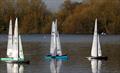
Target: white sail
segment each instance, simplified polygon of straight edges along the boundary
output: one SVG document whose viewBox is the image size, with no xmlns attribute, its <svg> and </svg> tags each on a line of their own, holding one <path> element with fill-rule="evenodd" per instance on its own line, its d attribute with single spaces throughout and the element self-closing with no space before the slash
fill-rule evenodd
<svg viewBox="0 0 120 73">
<path fill-rule="evenodd" d="M 91 53 L 91 56 L 96 57 L 98 56 L 97 51 L 97 42 L 98 44 L 97 40 L 98 42 L 97 35 L 97 20 L 96 18 L 95 23 L 94 33 L 93 40 Z"/>
<path fill-rule="evenodd" d="M 55 52 L 56 48 L 56 31 L 55 33 L 56 29 L 55 26 L 56 26 L 54 22 L 53 21 L 52 26 L 51 39 L 50 52 L 51 55 L 54 56 L 57 54 Z"/>
<path fill-rule="evenodd" d="M 22 44 L 21 37 L 19 34 L 19 58 L 23 60 L 24 60 L 24 56 Z"/>
<path fill-rule="evenodd" d="M 55 32 L 58 32 L 57 31 L 57 20 L 56 18 L 55 25 Z M 57 34 L 58 33 L 56 33 L 56 34 Z"/>
<path fill-rule="evenodd" d="M 56 41 L 57 39 L 57 55 L 61 56 L 62 55 L 61 46 L 59 34 L 57 31 Z"/>
<path fill-rule="evenodd" d="M 61 56 L 62 55 L 61 46 L 60 40 L 59 33 L 57 30 L 57 18 L 55 23 L 56 25 L 55 29 L 56 27 L 56 47 L 57 45 L 56 50 L 57 48 L 56 52 L 57 50 L 57 55 Z"/>
<path fill-rule="evenodd" d="M 16 17 L 14 30 L 13 43 L 13 53 L 14 51 L 13 57 L 17 59 L 18 59 L 18 19 Z"/>
<path fill-rule="evenodd" d="M 98 56 L 102 56 L 102 53 L 100 44 L 99 35 L 98 36 Z"/>
<path fill-rule="evenodd" d="M 12 51 L 13 47 L 13 43 L 12 45 L 13 41 L 12 34 L 12 20 L 10 20 L 9 27 L 8 39 L 7 50 L 7 55 L 8 57 L 12 57 L 13 53 L 13 49 Z"/>
<path fill-rule="evenodd" d="M 100 73 L 101 69 L 101 64 L 102 64 L 101 60 L 92 59 L 91 62 L 92 73 Z"/>
</svg>

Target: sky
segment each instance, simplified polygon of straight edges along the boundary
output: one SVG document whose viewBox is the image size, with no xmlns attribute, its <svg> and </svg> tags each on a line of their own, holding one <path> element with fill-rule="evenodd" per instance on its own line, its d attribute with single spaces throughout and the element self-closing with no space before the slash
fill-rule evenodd
<svg viewBox="0 0 120 73">
<path fill-rule="evenodd" d="M 58 11 L 59 10 L 61 5 L 64 1 L 65 0 L 43 0 L 47 6 L 47 7 L 49 10 L 55 12 L 53 11 Z M 71 1 L 75 2 L 73 1 L 81 2 L 83 0 L 71 0 Z"/>
</svg>

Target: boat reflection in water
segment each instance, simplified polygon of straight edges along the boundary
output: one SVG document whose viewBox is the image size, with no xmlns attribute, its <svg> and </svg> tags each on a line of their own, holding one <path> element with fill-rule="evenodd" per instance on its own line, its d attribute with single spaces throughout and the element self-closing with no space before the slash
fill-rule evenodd
<svg viewBox="0 0 120 73">
<path fill-rule="evenodd" d="M 91 63 L 92 73 L 101 73 L 101 69 L 102 61 L 101 60 L 93 59 L 92 58 Z"/>
<path fill-rule="evenodd" d="M 7 73 L 24 73 L 24 66 L 22 65 L 17 64 L 13 63 L 7 63 Z"/>
<path fill-rule="evenodd" d="M 51 73 L 60 73 L 60 69 L 62 64 L 62 60 L 51 59 L 50 63 L 50 67 Z"/>
</svg>

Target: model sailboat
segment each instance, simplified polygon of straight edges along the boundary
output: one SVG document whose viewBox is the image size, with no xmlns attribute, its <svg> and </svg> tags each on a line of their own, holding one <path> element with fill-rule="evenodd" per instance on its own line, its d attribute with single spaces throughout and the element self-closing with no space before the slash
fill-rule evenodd
<svg viewBox="0 0 120 73">
<path fill-rule="evenodd" d="M 102 56 L 101 46 L 100 45 L 99 34 L 97 32 L 97 20 L 96 18 L 95 23 L 94 33 L 92 46 L 91 53 L 91 57 L 88 58 L 90 59 L 107 59 L 107 57 Z"/>
<path fill-rule="evenodd" d="M 62 53 L 60 41 L 59 33 L 57 29 L 57 20 L 54 22 L 53 20 L 52 25 L 51 39 L 50 51 L 50 55 L 47 55 L 46 58 L 49 59 L 55 58 L 58 59 L 67 59 L 67 55 L 63 55 Z"/>
<path fill-rule="evenodd" d="M 15 26 L 14 29 L 15 27 L 14 32 L 14 36 L 12 33 L 12 20 L 10 20 L 9 28 L 8 39 L 7 52 L 7 57 L 9 58 L 0 58 L 0 60 L 9 62 L 22 63 L 27 63 L 30 61 L 25 61 L 23 51 L 21 39 L 21 37 L 18 33 L 18 19 L 16 18 L 15 22 Z"/>
</svg>

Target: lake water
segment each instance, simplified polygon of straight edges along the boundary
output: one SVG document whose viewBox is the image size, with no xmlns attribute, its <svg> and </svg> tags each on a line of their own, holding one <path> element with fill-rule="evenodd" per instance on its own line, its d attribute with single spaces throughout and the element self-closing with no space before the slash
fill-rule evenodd
<svg viewBox="0 0 120 73">
<path fill-rule="evenodd" d="M 89 61 L 89 60 L 84 57 L 86 57 L 90 56 L 91 47 L 92 43 L 92 35 L 65 35 L 63 34 L 60 36 L 62 45 L 62 51 L 63 53 L 68 55 L 70 60 L 64 61 L 59 60 L 59 61 L 54 60 L 48 61 L 44 59 L 45 55 L 49 54 L 50 40 L 50 35 L 46 34 L 47 35 L 39 35 L 33 34 L 35 35 L 22 35 L 23 46 L 24 50 L 25 58 L 30 59 L 31 63 L 30 65 L 19 65 L 19 66 L 16 64 L 9 64 L 0 61 L 0 73 L 120 73 L 120 35 L 108 35 L 100 36 L 101 45 L 102 49 L 102 52 L 104 56 L 108 56 L 108 60 L 106 61 L 95 61 L 97 60 Z M 4 57 L 6 56 L 7 40 L 7 35 L 0 35 L 0 57 Z"/>
</svg>

